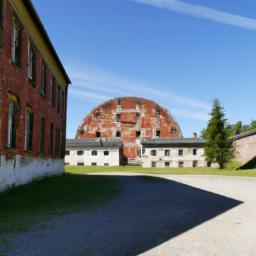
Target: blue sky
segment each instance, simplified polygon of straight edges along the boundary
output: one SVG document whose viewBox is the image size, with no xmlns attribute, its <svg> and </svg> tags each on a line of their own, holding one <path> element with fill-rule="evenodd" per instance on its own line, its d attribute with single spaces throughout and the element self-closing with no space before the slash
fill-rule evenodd
<svg viewBox="0 0 256 256">
<path fill-rule="evenodd" d="M 255 108 L 256 78 L 256 0 L 183 0 L 72 0 L 32 0 L 73 83 L 70 87 L 68 110 L 67 137 L 74 137 L 76 129 L 81 121 L 95 106 L 108 99 L 120 96 L 140 96 L 154 100 L 169 110 L 180 124 L 184 136 L 189 137 L 194 131 L 199 132 L 206 126 L 210 107 L 213 99 L 218 98 L 224 107 L 230 124 L 240 120 L 247 123 L 256 118 Z"/>
</svg>

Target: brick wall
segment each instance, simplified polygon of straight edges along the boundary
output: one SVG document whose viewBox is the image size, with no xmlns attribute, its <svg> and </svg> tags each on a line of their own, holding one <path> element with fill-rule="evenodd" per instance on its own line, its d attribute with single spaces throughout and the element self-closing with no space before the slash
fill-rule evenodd
<svg viewBox="0 0 256 256">
<path fill-rule="evenodd" d="M 51 121 L 54 125 L 54 130 L 58 127 L 62 132 L 62 134 L 65 134 L 66 117 L 66 107 L 62 108 L 62 113 L 57 113 L 57 104 L 53 107 L 51 106 L 49 101 L 50 91 L 50 81 L 52 77 L 50 67 L 47 67 L 47 87 L 46 96 L 42 97 L 40 94 L 40 80 L 42 59 L 36 48 L 36 83 L 34 88 L 28 81 L 28 55 L 29 35 L 21 25 L 22 31 L 21 63 L 20 68 L 11 62 L 11 49 L 12 27 L 12 21 L 15 14 L 8 0 L 4 0 L 3 38 L 2 43 L 2 49 L 0 49 L 0 154 L 10 156 L 19 155 L 44 156 L 48 156 L 49 128 Z M 16 96 L 17 96 L 19 104 L 19 118 L 17 128 L 16 149 L 8 150 L 6 148 L 7 134 L 8 110 L 8 92 L 10 92 Z M 34 112 L 33 141 L 33 148 L 32 152 L 24 152 L 25 124 L 25 109 L 28 103 L 31 106 Z M 41 116 L 45 117 L 46 122 L 45 137 L 46 135 L 45 146 L 45 151 L 39 154 L 39 146 L 40 120 Z M 55 95 L 57 103 L 57 87 Z"/>
<path fill-rule="evenodd" d="M 179 126 L 167 110 L 163 108 L 156 103 L 149 100 L 135 97 L 124 97 L 108 101 L 97 107 L 83 120 L 77 131 L 77 138 L 95 138 L 98 131 L 102 138 L 115 138 L 119 130 L 121 133 L 121 139 L 124 145 L 124 156 L 128 158 L 137 158 L 137 151 L 140 147 L 139 138 L 137 138 L 136 133 L 140 132 L 140 136 L 152 138 L 156 137 L 157 131 L 160 131 L 160 138 L 178 138 L 183 137 Z"/>
</svg>

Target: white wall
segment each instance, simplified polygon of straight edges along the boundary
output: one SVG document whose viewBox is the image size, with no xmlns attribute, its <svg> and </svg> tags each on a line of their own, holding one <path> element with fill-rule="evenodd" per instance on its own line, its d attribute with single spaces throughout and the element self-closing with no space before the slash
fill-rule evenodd
<svg viewBox="0 0 256 256">
<path fill-rule="evenodd" d="M 79 149 L 77 150 L 66 150 L 70 152 L 70 154 L 65 156 L 65 164 L 71 165 L 74 166 L 78 165 L 78 163 L 82 163 L 86 166 L 91 166 L 93 162 L 94 163 L 97 163 L 97 166 L 105 166 L 103 165 L 107 164 L 110 166 L 119 166 L 120 164 L 120 157 L 119 148 L 94 148 L 90 149 L 85 149 L 81 150 L 82 151 L 84 152 L 83 155 L 77 155 L 77 151 L 80 151 Z M 97 151 L 97 156 L 92 156 L 92 151 Z M 104 155 L 104 151 L 109 151 L 109 155 Z"/>
<path fill-rule="evenodd" d="M 7 188 L 31 182 L 33 180 L 41 178 L 45 176 L 57 175 L 63 173 L 64 169 L 64 159 L 58 159 L 35 157 L 25 157 L 19 155 L 13 158 L 7 160 L 5 156 L 0 157 L 1 162 L 0 165 L 0 191 L 6 190 Z"/>
<path fill-rule="evenodd" d="M 144 148 L 145 152 L 142 156 L 142 166 L 146 168 L 148 168 L 152 167 L 152 162 L 156 162 L 156 167 L 160 168 L 164 168 L 165 166 L 165 162 L 169 162 L 170 163 L 170 167 L 175 168 L 179 167 L 179 163 L 180 161 L 184 162 L 184 167 L 193 167 L 193 161 L 197 161 L 197 166 L 200 167 L 205 167 L 207 166 L 207 162 L 205 160 L 204 153 L 204 149 L 202 148 Z M 151 156 L 151 150 L 155 150 L 157 151 L 157 155 L 155 156 Z M 165 156 L 165 150 L 170 150 L 170 156 Z M 183 150 L 183 156 L 179 156 L 179 153 L 178 155 L 180 149 Z M 193 149 L 197 149 L 197 155 L 193 155 Z"/>
</svg>

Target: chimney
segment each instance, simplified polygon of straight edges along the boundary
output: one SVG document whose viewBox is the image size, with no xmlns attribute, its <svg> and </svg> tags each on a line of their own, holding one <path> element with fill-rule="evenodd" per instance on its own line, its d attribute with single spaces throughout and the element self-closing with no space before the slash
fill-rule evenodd
<svg viewBox="0 0 256 256">
<path fill-rule="evenodd" d="M 195 131 L 193 134 L 193 139 L 196 139 L 197 137 L 197 133 Z"/>
</svg>

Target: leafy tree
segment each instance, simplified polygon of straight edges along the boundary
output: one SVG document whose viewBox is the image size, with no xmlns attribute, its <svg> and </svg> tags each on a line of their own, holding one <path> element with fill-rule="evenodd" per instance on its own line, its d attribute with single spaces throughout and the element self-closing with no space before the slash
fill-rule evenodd
<svg viewBox="0 0 256 256">
<path fill-rule="evenodd" d="M 207 140 L 208 142 L 205 148 L 205 153 L 207 161 L 211 163 L 218 163 L 220 169 L 223 169 L 226 163 L 234 158 L 235 151 L 234 148 L 233 143 L 230 139 L 231 132 L 230 127 L 227 123 L 227 118 L 226 120 L 224 110 L 223 108 L 218 100 L 214 100 L 213 106 L 210 115 L 211 117 L 208 123 L 207 127 L 203 132 L 203 138 Z"/>
</svg>

